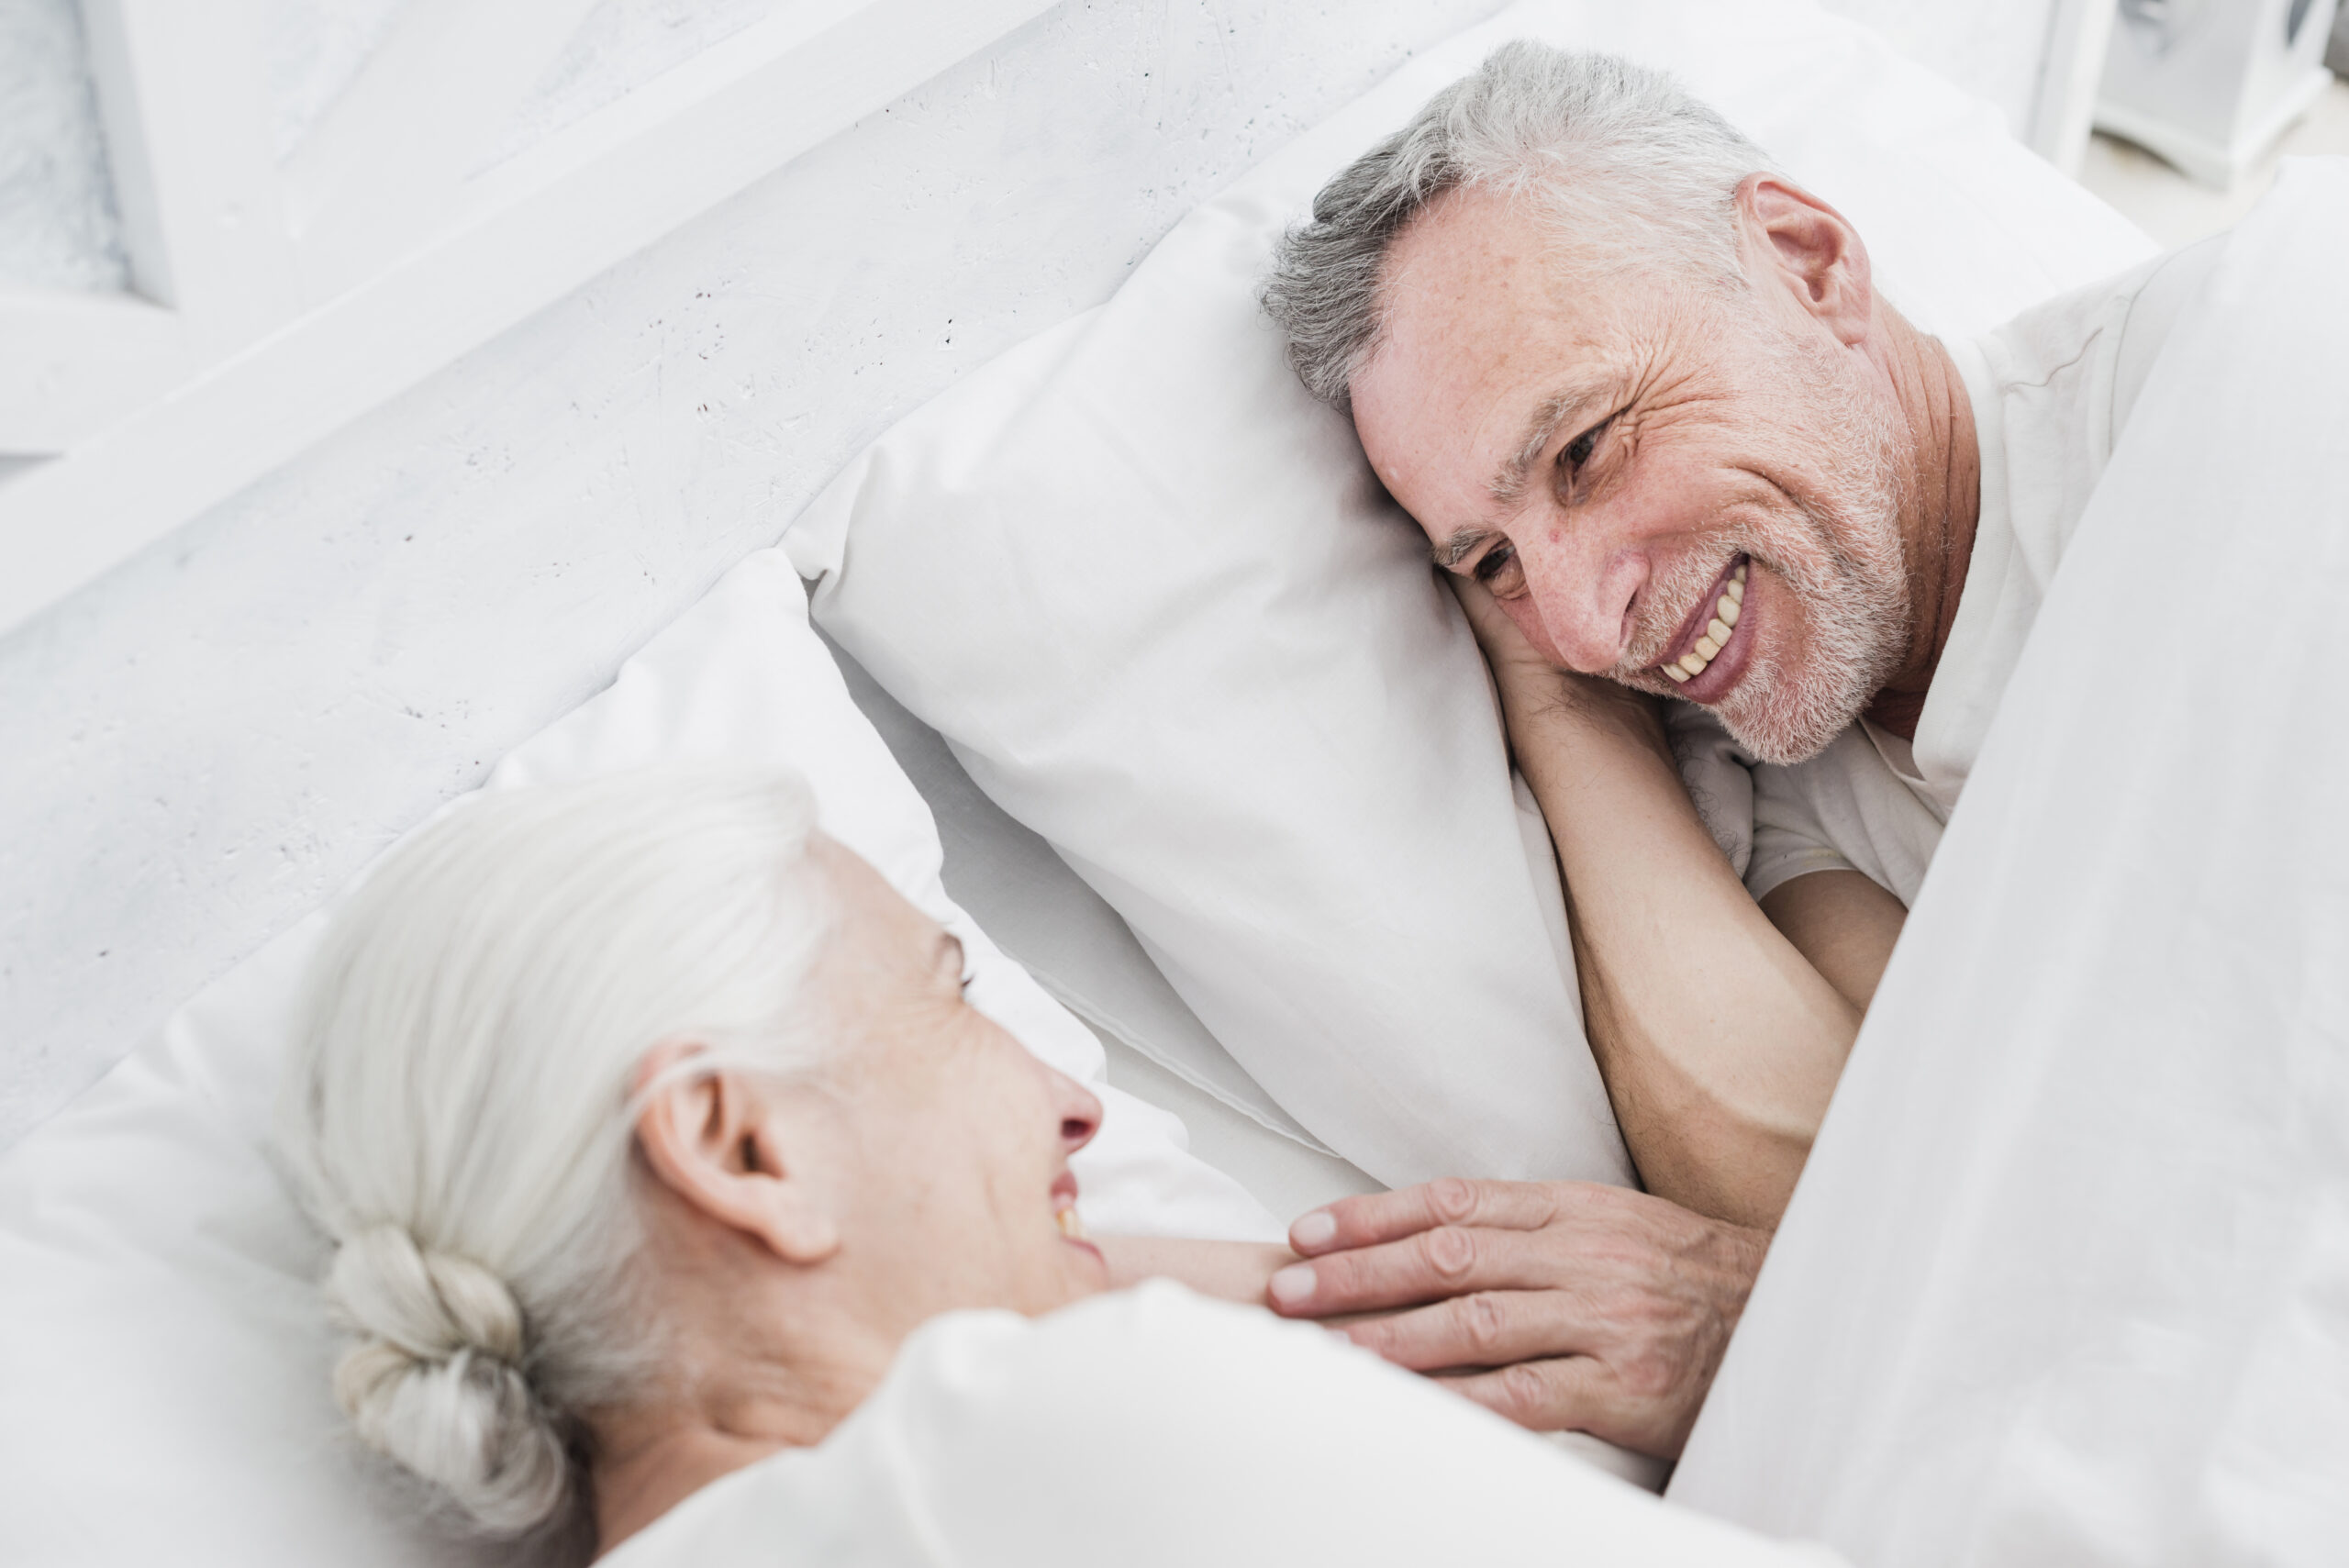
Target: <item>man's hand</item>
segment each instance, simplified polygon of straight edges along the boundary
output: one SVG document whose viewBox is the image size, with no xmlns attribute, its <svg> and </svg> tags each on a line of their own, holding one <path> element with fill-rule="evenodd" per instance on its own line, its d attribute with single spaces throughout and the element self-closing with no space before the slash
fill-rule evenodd
<svg viewBox="0 0 2349 1568">
<path fill-rule="evenodd" d="M 1505 693 L 1525 686 L 1555 685 L 1562 671 L 1538 650 L 1484 584 L 1454 573 L 1442 573 L 1442 578 L 1460 603 L 1489 666 Z"/>
<path fill-rule="evenodd" d="M 1574 713 L 1583 724 L 1633 736 L 1651 751 L 1670 761 L 1658 699 L 1604 677 L 1580 674 L 1558 666 L 1533 643 L 1484 585 L 1467 578 L 1449 573 L 1442 574 L 1461 605 L 1496 682 L 1514 751 L 1522 744 L 1519 731 L 1529 717 L 1563 711 Z"/>
<path fill-rule="evenodd" d="M 1444 1181 L 1381 1195 L 1351 1197 L 1301 1217 L 1291 1229 L 1291 1244 L 1304 1260 L 1273 1275 L 1268 1298 L 1282 1316 L 1315 1318 L 1393 1308 L 1417 1308 L 1338 1330 L 1401 1366 L 1439 1375 L 1452 1388 L 1530 1429 L 1584 1430 L 1621 1446 L 1666 1459 L 1679 1456 L 1767 1250 L 1767 1233 L 1705 1218 L 1655 1196 L 1587 1183 Z"/>
</svg>

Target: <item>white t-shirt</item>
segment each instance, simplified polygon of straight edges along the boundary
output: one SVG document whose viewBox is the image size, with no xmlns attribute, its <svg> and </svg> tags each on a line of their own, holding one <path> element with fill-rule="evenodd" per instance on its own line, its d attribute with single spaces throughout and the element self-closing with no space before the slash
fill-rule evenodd
<svg viewBox="0 0 2349 1568">
<path fill-rule="evenodd" d="M 1976 339 L 1945 344 L 1968 391 L 1980 450 L 1980 513 L 1957 615 L 1927 694 L 1913 744 L 1863 718 L 1843 731 L 1818 756 L 1789 768 L 1757 763 L 1741 752 L 1709 713 L 1677 703 L 1672 726 L 1683 772 L 1702 814 L 1757 899 L 1791 879 L 1818 870 L 1857 869 L 1908 904 L 1912 903 L 2066 548 L 2167 330 L 2201 286 L 2224 242 L 2217 238 L 2050 302 Z"/>
<path fill-rule="evenodd" d="M 818 1448 L 785 1451 L 708 1485 L 605 1559 L 608 1568 L 945 1564 L 1147 1568 L 1250 1562 L 1385 1564 L 1706 1564 L 1712 1568 L 1816 1568 L 1842 1561 L 1823 1549 L 1780 1544 L 1668 1504 L 1315 1327 L 1198 1297 L 1168 1282 L 1153 1282 L 1031 1320 L 1006 1312 L 959 1312 L 932 1321 L 908 1339 L 881 1386 Z"/>
</svg>

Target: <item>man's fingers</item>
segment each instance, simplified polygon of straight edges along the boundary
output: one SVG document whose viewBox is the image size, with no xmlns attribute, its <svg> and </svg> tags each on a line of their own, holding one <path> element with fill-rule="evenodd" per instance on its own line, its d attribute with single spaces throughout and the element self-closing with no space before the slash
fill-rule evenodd
<svg viewBox="0 0 2349 1568">
<path fill-rule="evenodd" d="M 1489 590 L 1481 583 L 1449 571 L 1442 577 L 1461 605 L 1481 646 L 1490 649 L 1497 642 L 1505 651 L 1524 639 Z"/>
<path fill-rule="evenodd" d="M 1440 1376 L 1433 1381 L 1524 1427 L 1540 1431 L 1576 1430 L 1653 1457 L 1676 1462 L 1684 1449 L 1694 1414 L 1633 1397 L 1623 1389 L 1611 1369 L 1595 1359 L 1575 1356 L 1520 1363 L 1494 1371 Z"/>
<path fill-rule="evenodd" d="M 1499 1367 L 1515 1362 L 1597 1354 L 1603 1338 L 1590 1321 L 1590 1312 L 1574 1297 L 1557 1291 L 1477 1291 L 1400 1314 L 1350 1325 L 1344 1331 L 1354 1342 L 1408 1370 L 1430 1372 Z"/>
<path fill-rule="evenodd" d="M 1533 1229 L 1556 1218 L 1564 1191 L 1576 1184 L 1485 1181 L 1451 1178 L 1389 1192 L 1346 1198 L 1300 1217 L 1291 1228 L 1290 1244 L 1300 1255 L 1310 1257 L 1326 1252 L 1390 1241 L 1441 1226 Z"/>
<path fill-rule="evenodd" d="M 1571 1356 L 1514 1363 L 1496 1370 L 1442 1375 L 1435 1382 L 1526 1428 L 1538 1431 L 1586 1430 L 1612 1440 L 1622 1424 L 1611 1375 L 1603 1363 L 1587 1357 Z"/>
<path fill-rule="evenodd" d="M 1542 655 L 1485 585 L 1454 573 L 1438 573 L 1448 583 L 1463 606 L 1481 651 L 1505 687 L 1514 677 L 1550 682 L 1558 679 L 1558 668 Z"/>
<path fill-rule="evenodd" d="M 1524 1230 L 1440 1226 L 1390 1242 L 1337 1251 L 1283 1268 L 1271 1277 L 1267 1295 L 1275 1309 L 1291 1317 L 1319 1317 L 1417 1305 L 1477 1291 L 1538 1289 L 1560 1283 L 1552 1277 L 1554 1266 Z"/>
</svg>

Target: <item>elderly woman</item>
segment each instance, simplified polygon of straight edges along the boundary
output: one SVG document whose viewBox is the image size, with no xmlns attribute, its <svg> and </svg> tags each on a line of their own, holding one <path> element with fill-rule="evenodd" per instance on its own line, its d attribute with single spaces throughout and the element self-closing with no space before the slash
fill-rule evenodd
<svg viewBox="0 0 2349 1568">
<path fill-rule="evenodd" d="M 1676 1511 L 1319 1330 L 1156 1282 L 1128 1291 L 1077 1226 L 1069 1157 L 1094 1135 L 1101 1106 L 964 1002 L 959 946 L 851 852 L 817 832 L 808 792 L 789 776 L 651 775 L 480 797 L 395 851 L 344 906 L 316 964 L 306 1028 L 286 1093 L 286 1143 L 313 1211 L 338 1244 L 325 1297 L 352 1340 L 334 1376 L 337 1396 L 364 1441 L 439 1488 L 464 1521 L 493 1536 L 556 1531 L 618 1562 L 1174 1562 L 1271 1558 L 1662 1562 L 1816 1560 Z"/>
</svg>

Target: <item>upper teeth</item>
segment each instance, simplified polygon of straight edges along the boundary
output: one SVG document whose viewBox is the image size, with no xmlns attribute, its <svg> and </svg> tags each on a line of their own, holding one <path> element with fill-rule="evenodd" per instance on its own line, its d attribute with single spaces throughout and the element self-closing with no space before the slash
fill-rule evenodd
<svg viewBox="0 0 2349 1568">
<path fill-rule="evenodd" d="M 1741 562 L 1733 570 L 1730 580 L 1714 607 L 1714 616 L 1689 651 L 1675 662 L 1663 666 L 1664 673 L 1678 684 L 1702 673 L 1728 641 L 1741 614 L 1748 565 Z"/>
<path fill-rule="evenodd" d="M 1063 1237 L 1073 1240 L 1082 1240 L 1085 1234 L 1082 1223 L 1074 1205 L 1057 1210 L 1055 1217 L 1060 1232 Z"/>
</svg>

